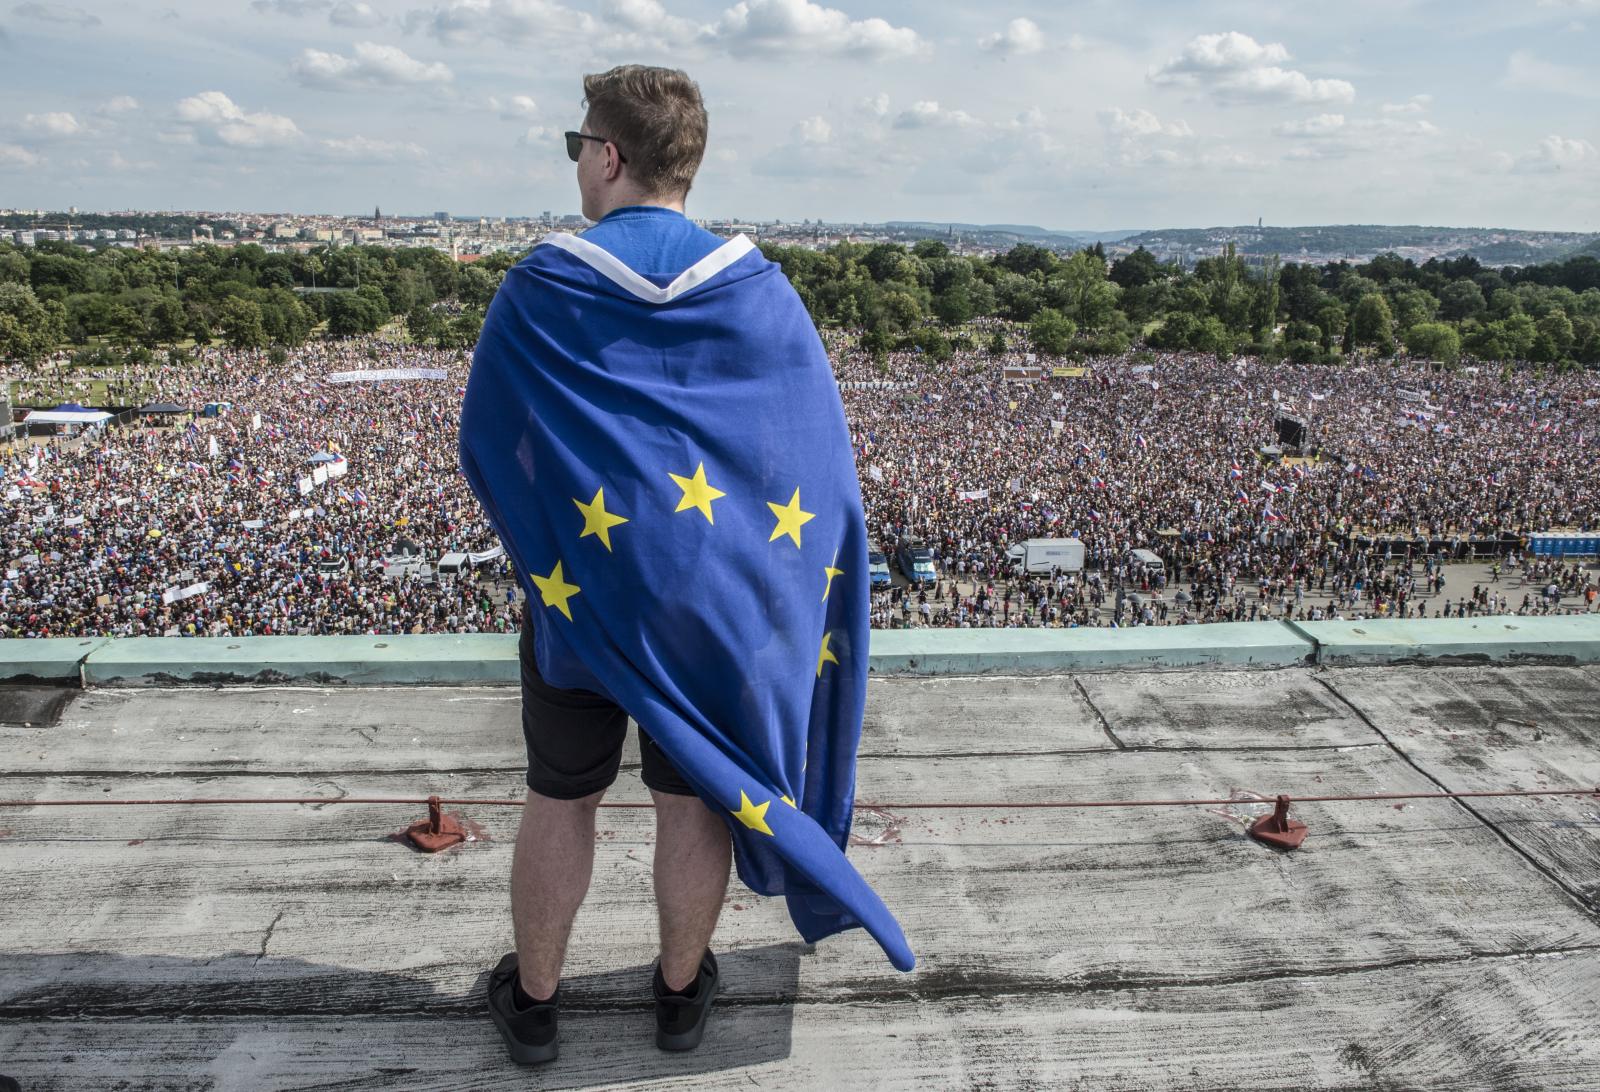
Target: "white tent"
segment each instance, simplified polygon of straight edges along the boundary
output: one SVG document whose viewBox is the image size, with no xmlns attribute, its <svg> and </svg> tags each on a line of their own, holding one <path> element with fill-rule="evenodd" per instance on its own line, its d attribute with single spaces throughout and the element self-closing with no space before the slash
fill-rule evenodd
<svg viewBox="0 0 1600 1092">
<path fill-rule="evenodd" d="M 78 410 L 53 409 L 29 411 L 21 423 L 26 424 L 64 424 L 87 425 L 97 424 L 111 419 L 113 415 L 108 412 L 82 409 Z"/>
</svg>

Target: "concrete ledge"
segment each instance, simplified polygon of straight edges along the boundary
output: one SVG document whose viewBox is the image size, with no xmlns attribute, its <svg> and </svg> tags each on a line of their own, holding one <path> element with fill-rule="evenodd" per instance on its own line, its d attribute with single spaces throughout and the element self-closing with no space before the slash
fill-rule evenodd
<svg viewBox="0 0 1600 1092">
<path fill-rule="evenodd" d="M 1318 663 L 1333 666 L 1402 663 L 1536 663 L 1569 664 L 1600 662 L 1600 615 L 1539 617 L 1495 616 L 1481 618 L 1294 623 L 1289 626 L 1316 642 Z"/>
<path fill-rule="evenodd" d="M 870 666 L 874 675 L 1017 674 L 1106 669 L 1273 668 L 1312 663 L 1339 666 L 1397 663 L 1600 663 L 1600 616 L 1561 616 L 1297 623 L 1239 623 L 1119 629 L 901 630 L 873 631 Z M 105 686 L 234 685 L 432 685 L 515 684 L 519 677 L 516 634 L 332 637 L 176 638 L 65 638 L 0 640 L 0 682 L 66 682 Z"/>
<path fill-rule="evenodd" d="M 1250 667 L 1282 667 L 1309 663 L 1315 649 L 1311 641 L 1280 623 L 1224 623 L 1204 625 L 1130 628 L 921 630 L 873 631 L 871 653 L 872 672 L 879 675 L 1006 674 L 1118 668 L 1175 669 L 1203 666 Z"/>
<path fill-rule="evenodd" d="M 60 683 L 77 683 L 81 681 L 81 666 L 88 654 L 112 641 L 104 636 L 71 638 L 0 639 L 0 682 L 11 683 L 41 682 Z"/>
<path fill-rule="evenodd" d="M 465 635 L 413 635 L 220 638 L 125 638 L 111 641 L 90 656 L 83 669 L 84 685 L 131 686 L 287 684 L 332 685 L 414 685 L 514 683 L 519 679 L 516 635 L 469 634 Z"/>
</svg>

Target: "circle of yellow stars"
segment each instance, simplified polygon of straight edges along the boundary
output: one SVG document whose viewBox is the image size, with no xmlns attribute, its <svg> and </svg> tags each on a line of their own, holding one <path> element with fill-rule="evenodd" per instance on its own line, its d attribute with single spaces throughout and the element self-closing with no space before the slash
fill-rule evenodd
<svg viewBox="0 0 1600 1092">
<path fill-rule="evenodd" d="M 702 460 L 691 475 L 668 474 L 681 493 L 673 514 L 697 511 L 714 527 L 714 503 L 728 495 L 709 483 Z M 608 553 L 612 551 L 611 530 L 629 522 L 629 518 L 608 510 L 602 486 L 588 502 L 572 498 L 584 522 L 578 538 L 595 537 Z M 803 509 L 798 486 L 786 503 L 766 502 L 776 522 L 768 541 L 773 543 L 786 536 L 798 550 L 802 545 L 802 528 L 817 516 Z M 530 574 L 544 606 L 556 608 L 569 621 L 574 620 L 569 603 L 582 589 L 566 579 L 559 559 L 548 576 Z M 751 831 L 774 836 L 766 817 L 773 800 L 756 803 L 741 789 L 739 809 L 729 809 L 734 818 Z M 832 632 L 823 632 L 815 673 L 820 678 L 826 665 L 841 663 L 831 647 Z M 823 567 L 824 584 L 822 603 L 828 600 L 834 578 L 846 572 L 837 566 L 837 550 L 831 562 Z M 795 800 L 785 793 L 777 798 L 792 809 L 798 810 Z"/>
</svg>

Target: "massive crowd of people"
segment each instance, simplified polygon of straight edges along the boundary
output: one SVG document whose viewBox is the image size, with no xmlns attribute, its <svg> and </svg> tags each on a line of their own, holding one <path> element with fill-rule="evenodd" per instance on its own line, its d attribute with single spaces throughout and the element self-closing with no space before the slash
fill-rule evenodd
<svg viewBox="0 0 1600 1092">
<path fill-rule="evenodd" d="M 1375 363 L 1330 369 L 1172 353 L 1134 353 L 1053 376 L 1051 363 L 967 351 L 938 364 L 915 352 L 872 358 L 848 334 L 826 334 L 854 439 L 869 530 L 880 550 L 913 538 L 933 548 L 940 577 L 932 587 L 875 590 L 874 626 L 1122 625 L 1284 618 L 1575 610 L 1563 597 L 1594 596 L 1591 575 L 1578 564 L 1528 558 L 1516 537 L 1553 528 L 1600 529 L 1600 473 L 1591 446 L 1600 439 L 1600 377 Z M 407 548 L 435 563 L 445 552 L 493 553 L 495 539 L 457 468 L 456 435 L 470 355 L 367 340 L 313 342 L 288 354 L 206 348 L 190 363 L 102 375 L 104 394 L 215 409 L 214 414 L 142 416 L 78 434 L 14 442 L 1 463 L 0 627 L 7 636 L 453 632 L 514 630 L 521 596 L 502 556 L 446 577 L 388 562 Z M 1026 538 L 1073 536 L 1085 543 L 1083 572 L 1018 574 L 1006 550 Z M 1519 567 L 1521 599 L 1498 586 L 1457 587 L 1448 564 L 1476 547 Z M 1281 411 L 1303 419 L 1314 458 L 1263 457 Z M 441 369 L 445 377 L 332 383 L 332 373 L 373 368 Z M 13 376 L 17 403 L 47 404 L 60 373 Z M 1139 563 L 1134 548 L 1156 552 L 1162 566 Z"/>
</svg>

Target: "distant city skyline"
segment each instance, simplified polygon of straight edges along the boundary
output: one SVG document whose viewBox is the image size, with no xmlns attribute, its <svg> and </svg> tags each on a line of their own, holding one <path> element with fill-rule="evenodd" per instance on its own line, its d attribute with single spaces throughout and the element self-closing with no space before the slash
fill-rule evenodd
<svg viewBox="0 0 1600 1092">
<path fill-rule="evenodd" d="M 1239 0 L 1037 3 L 973 10 L 880 0 L 330 0 L 133 0 L 123 3 L 0 3 L 0 204 L 27 208 L 253 210 L 357 217 L 375 205 L 407 215 L 533 216 L 576 211 L 577 193 L 558 135 L 582 119 L 580 74 L 633 60 L 682 66 L 702 84 L 711 118 L 711 144 L 688 210 L 700 218 L 868 223 L 902 220 L 1027 224 L 1066 232 L 1250 225 L 1403 224 L 1600 232 L 1600 80 L 1590 60 L 1600 27 L 1600 0 L 1351 0 L 1337 9 Z"/>
</svg>

